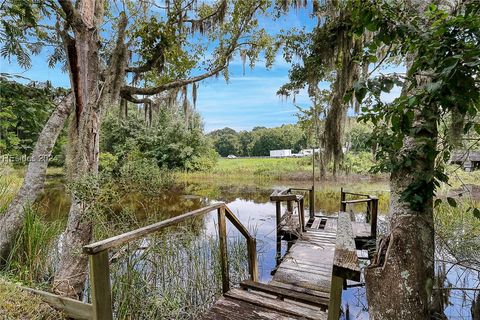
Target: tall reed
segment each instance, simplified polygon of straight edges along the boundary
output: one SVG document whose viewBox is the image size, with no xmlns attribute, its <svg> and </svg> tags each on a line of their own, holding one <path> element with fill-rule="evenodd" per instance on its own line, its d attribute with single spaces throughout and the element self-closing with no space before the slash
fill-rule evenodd
<svg viewBox="0 0 480 320">
<path fill-rule="evenodd" d="M 55 251 L 55 241 L 62 230 L 59 222 L 47 222 L 31 207 L 25 207 L 25 219 L 21 230 L 16 236 L 12 249 L 7 259 L 3 268 L 4 272 L 21 281 L 30 285 L 47 283 L 53 272 L 53 267 L 52 258 Z"/>
</svg>

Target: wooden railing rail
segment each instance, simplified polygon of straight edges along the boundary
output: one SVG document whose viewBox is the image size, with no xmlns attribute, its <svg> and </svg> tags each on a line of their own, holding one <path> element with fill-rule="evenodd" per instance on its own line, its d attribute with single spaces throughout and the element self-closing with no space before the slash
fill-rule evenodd
<svg viewBox="0 0 480 320">
<path fill-rule="evenodd" d="M 83 247 L 83 252 L 89 255 L 90 269 L 90 280 L 92 292 L 92 319 L 97 320 L 113 320 L 110 274 L 109 250 L 127 243 L 144 237 L 159 231 L 167 227 L 172 226 L 189 219 L 217 210 L 218 214 L 219 241 L 222 275 L 222 288 L 224 293 L 228 291 L 230 287 L 229 280 L 229 272 L 227 248 L 227 242 L 226 219 L 230 221 L 247 240 L 248 260 L 250 280 L 254 281 L 258 281 L 258 266 L 256 248 L 256 240 L 243 225 L 226 205 L 225 203 L 218 203 L 196 210 L 144 227 L 119 235 L 87 245 Z"/>
<path fill-rule="evenodd" d="M 310 187 L 312 188 L 289 188 L 290 192 L 293 191 L 308 191 L 309 195 L 309 216 L 310 218 L 314 218 L 315 212 L 315 197 L 314 186 Z"/>
<path fill-rule="evenodd" d="M 341 187 L 341 192 L 340 211 L 346 212 L 347 204 L 366 203 L 367 207 L 366 216 L 366 222 L 370 223 L 371 231 L 371 236 L 376 238 L 377 232 L 378 208 L 378 198 L 375 196 L 364 194 L 349 192 L 344 191 Z M 359 197 L 366 197 L 362 199 L 357 199 L 347 200 L 346 197 L 347 195 L 351 195 Z"/>
<path fill-rule="evenodd" d="M 93 310 L 91 304 L 85 303 L 80 301 L 65 297 L 57 295 L 47 292 L 26 287 L 20 286 L 21 289 L 36 295 L 40 297 L 44 302 L 57 309 L 61 311 L 68 317 L 74 319 L 88 320 L 92 319 Z"/>
</svg>

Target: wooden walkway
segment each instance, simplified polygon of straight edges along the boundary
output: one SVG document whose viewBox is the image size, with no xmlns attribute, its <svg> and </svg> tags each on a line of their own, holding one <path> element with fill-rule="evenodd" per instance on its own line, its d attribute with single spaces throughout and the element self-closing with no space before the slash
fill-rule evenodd
<svg viewBox="0 0 480 320">
<path fill-rule="evenodd" d="M 272 194 L 270 199 L 276 203 L 276 224 L 277 242 L 276 267 L 272 272 L 273 277 L 268 284 L 259 282 L 257 261 L 256 240 L 228 207 L 225 203 L 218 203 L 87 245 L 82 250 L 89 256 L 91 293 L 92 303 L 86 303 L 39 291 L 35 291 L 42 299 L 76 319 L 114 320 L 114 313 L 110 279 L 110 251 L 174 225 L 216 210 L 218 215 L 219 248 L 220 254 L 223 295 L 203 317 L 203 319 L 248 320 L 287 319 L 338 320 L 340 315 L 341 294 L 347 280 L 360 281 L 360 271 L 356 249 L 362 249 L 376 237 L 376 228 L 378 200 L 372 196 L 341 192 L 340 211 L 337 216 L 318 216 L 314 214 L 313 189 L 288 189 Z M 245 237 L 247 244 L 249 279 L 242 282 L 238 288 L 230 288 L 228 257 L 227 252 L 227 219 Z M 365 202 L 367 206 L 366 224 L 352 220 L 355 216 L 346 212 L 347 204 Z M 300 194 L 292 194 L 294 190 L 309 193 L 309 219 L 305 220 L 304 197 Z M 282 241 L 287 243 L 287 253 L 282 257 Z M 346 196 L 362 197 L 364 198 L 347 200 Z M 282 211 L 282 203 L 286 203 Z"/>
<path fill-rule="evenodd" d="M 271 200 L 277 202 L 277 239 L 287 240 L 289 249 L 284 257 L 279 257 L 279 243 L 277 243 L 277 266 L 273 272 L 273 279 L 267 284 L 251 281 L 243 281 L 239 288 L 232 289 L 225 293 L 204 317 L 204 319 L 240 319 L 244 320 L 257 319 L 338 319 L 340 314 L 341 294 L 347 280 L 360 281 L 360 270 L 356 250 L 359 245 L 361 250 L 365 239 L 373 239 L 376 230 L 372 230 L 372 224 L 352 221 L 350 214 L 342 211 L 336 216 L 315 216 L 310 209 L 310 219 L 305 222 L 302 196 L 291 194 L 291 189 L 271 195 Z M 376 198 L 368 197 L 365 201 L 371 213 L 375 210 L 374 214 L 376 219 Z M 347 193 L 342 192 L 342 210 L 349 201 L 345 200 Z M 282 214 L 280 205 L 283 201 L 287 203 L 286 213 Z M 293 206 L 296 202 L 297 214 L 293 213 Z M 356 239 L 360 240 L 358 245 Z"/>
</svg>

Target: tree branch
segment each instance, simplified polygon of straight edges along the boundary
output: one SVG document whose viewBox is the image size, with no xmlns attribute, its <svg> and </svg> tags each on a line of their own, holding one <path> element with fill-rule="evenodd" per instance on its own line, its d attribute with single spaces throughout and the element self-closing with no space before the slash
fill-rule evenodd
<svg viewBox="0 0 480 320">
<path fill-rule="evenodd" d="M 201 75 L 185 79 L 176 80 L 154 87 L 140 88 L 132 86 L 124 86 L 121 90 L 121 96 L 132 96 L 136 94 L 141 95 L 154 95 L 168 90 L 185 86 L 205 79 L 217 74 L 228 67 L 230 57 L 238 47 L 238 42 L 246 26 L 253 16 L 256 11 L 260 6 L 260 4 L 251 9 L 253 10 L 244 19 L 238 29 L 237 33 L 233 35 L 227 48 L 224 54 L 219 57 L 215 67 L 209 71 Z"/>
<path fill-rule="evenodd" d="M 69 0 L 58 0 L 59 3 L 66 16 L 66 19 L 67 23 L 74 27 L 85 27 L 85 25 L 80 15 L 74 7 L 71 1 Z"/>
</svg>

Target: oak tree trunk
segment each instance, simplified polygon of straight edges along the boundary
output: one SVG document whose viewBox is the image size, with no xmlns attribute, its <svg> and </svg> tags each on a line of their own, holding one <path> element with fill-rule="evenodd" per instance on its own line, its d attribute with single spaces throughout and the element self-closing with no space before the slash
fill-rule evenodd
<svg viewBox="0 0 480 320">
<path fill-rule="evenodd" d="M 74 38 L 70 38 L 67 34 L 63 35 L 68 53 L 71 83 L 75 95 L 76 109 L 75 117 L 70 125 L 69 148 L 67 160 L 67 170 L 68 178 L 73 182 L 80 182 L 87 177 L 97 175 L 99 163 L 99 141 L 101 121 L 106 109 L 118 101 L 125 74 L 127 55 L 124 39 L 127 20 L 125 14 L 121 13 L 118 24 L 117 43 L 111 54 L 108 64 L 103 73 L 100 63 L 100 40 L 97 27 L 101 24 L 103 16 L 103 1 L 83 0 L 78 7 L 84 24 L 74 29 Z M 82 248 L 92 240 L 92 221 L 90 204 L 81 199 L 76 192 L 74 187 L 72 191 L 72 200 L 68 218 L 67 227 L 61 238 L 60 251 L 60 260 L 55 275 L 53 286 L 53 290 L 58 294 L 78 299 L 82 298 L 87 272 L 87 256 L 82 253 Z"/>
<path fill-rule="evenodd" d="M 437 138 L 437 117 L 435 107 L 426 106 L 421 110 L 416 112 L 413 133 L 404 139 L 404 145 L 397 158 L 398 167 L 392 172 L 390 180 L 391 189 L 390 212 L 389 216 L 390 228 L 389 234 L 380 241 L 377 257 L 365 272 L 370 319 L 375 320 L 424 320 L 430 318 L 430 303 L 434 277 L 434 236 L 433 213 L 433 196 L 424 192 L 422 203 L 417 207 L 413 208 L 402 196 L 415 185 L 421 184 L 432 177 L 434 172 Z"/>
<path fill-rule="evenodd" d="M 39 135 L 33 151 L 30 158 L 24 180 L 20 189 L 13 200 L 9 205 L 4 215 L 0 216 L 0 263 L 5 261 L 7 258 L 16 235 L 23 225 L 25 214 L 24 209 L 34 203 L 38 196 L 43 190 L 48 162 L 57 139 L 63 128 L 66 120 L 71 112 L 72 108 L 72 95 L 67 95 L 57 106 L 53 112 Z"/>
</svg>

